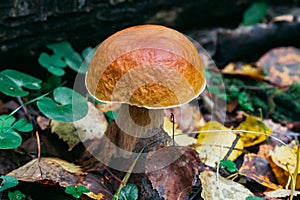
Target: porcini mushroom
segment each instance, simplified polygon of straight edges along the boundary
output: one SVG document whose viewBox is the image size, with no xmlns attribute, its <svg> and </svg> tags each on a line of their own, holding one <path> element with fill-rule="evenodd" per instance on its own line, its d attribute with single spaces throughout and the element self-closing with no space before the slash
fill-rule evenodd
<svg viewBox="0 0 300 200">
<path fill-rule="evenodd" d="M 116 103 L 122 103 L 117 120 L 116 120 L 118 127 L 125 133 L 119 140 L 117 145 L 121 148 L 130 151 L 134 148 L 137 141 L 140 137 L 148 137 L 151 133 L 151 129 L 162 127 L 164 114 L 163 109 L 170 107 L 174 107 L 190 101 L 195 98 L 204 90 L 205 86 L 204 68 L 196 48 L 190 40 L 178 31 L 159 25 L 142 25 L 128 28 L 120 31 L 112 35 L 100 44 L 96 51 L 92 60 L 86 76 L 86 86 L 90 94 L 100 101 Z"/>
</svg>

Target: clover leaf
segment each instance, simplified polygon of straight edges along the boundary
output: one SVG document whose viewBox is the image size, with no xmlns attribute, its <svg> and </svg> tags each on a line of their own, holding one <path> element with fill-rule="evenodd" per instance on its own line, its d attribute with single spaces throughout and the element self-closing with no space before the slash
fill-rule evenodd
<svg viewBox="0 0 300 200">
<path fill-rule="evenodd" d="M 228 171 L 232 173 L 236 172 L 238 171 L 236 167 L 236 164 L 230 160 L 221 160 L 220 162 L 220 166 L 224 167 Z"/>
<path fill-rule="evenodd" d="M 44 97 L 40 99 L 37 101 L 37 105 L 40 111 L 46 116 L 51 119 L 58 121 L 67 122 L 71 122 L 76 121 L 81 119 L 86 115 L 88 110 L 88 106 L 86 101 L 85 98 L 78 93 L 69 88 L 65 87 L 57 87 L 53 92 L 53 99 L 52 99 L 48 97 Z"/>
<path fill-rule="evenodd" d="M 119 200 L 137 200 L 138 198 L 138 189 L 136 185 L 132 184 L 128 184 L 123 188 L 122 188 L 119 198 Z"/>
<path fill-rule="evenodd" d="M 21 200 L 25 198 L 27 196 L 18 190 L 17 190 L 13 192 L 9 192 L 8 195 L 9 199 L 12 200 Z"/>
<path fill-rule="evenodd" d="M 65 63 L 73 70 L 80 73 L 86 73 L 86 72 L 88 68 L 95 51 L 96 50 L 90 47 L 85 48 L 82 52 L 81 55 L 79 53 L 75 51 L 69 42 L 60 42 L 56 43 L 47 45 L 47 48 L 51 49 L 54 53 L 57 56 L 64 59 Z"/>
<path fill-rule="evenodd" d="M 28 92 L 23 90 L 22 87 L 25 88 L 35 90 L 39 90 L 41 87 L 41 80 L 33 77 L 31 76 L 15 70 L 8 69 L 0 72 L 0 91 L 9 96 L 16 97 L 22 97 L 26 96 L 30 93 Z"/>
<path fill-rule="evenodd" d="M 74 198 L 80 198 L 83 193 L 87 193 L 91 191 L 90 190 L 84 186 L 82 185 L 75 186 L 73 185 L 69 185 L 71 186 L 67 186 L 65 190 L 65 191 L 67 194 L 71 194 Z"/>
<path fill-rule="evenodd" d="M 62 60 L 60 56 L 53 54 L 55 55 L 51 55 L 51 56 L 46 53 L 41 53 L 38 59 L 39 64 L 44 67 L 51 73 L 54 75 L 59 76 L 63 76 L 65 73 L 64 69 L 61 69 L 67 66 L 66 62 Z"/>
<path fill-rule="evenodd" d="M 266 3 L 262 2 L 254 2 L 245 12 L 243 15 L 243 25 L 247 26 L 251 25 L 255 25 L 256 24 L 262 20 L 266 14 L 268 10 L 268 6 Z"/>
<path fill-rule="evenodd" d="M 33 128 L 32 124 L 28 122 L 24 117 L 16 122 L 15 123 L 16 120 L 14 116 L 5 115 L 1 115 L 0 118 L 0 149 L 10 149 L 18 147 L 21 143 L 22 142 L 22 138 L 17 131 L 24 132 L 28 132 L 33 130 Z"/>
<path fill-rule="evenodd" d="M 18 185 L 19 182 L 18 181 L 15 177 L 11 176 L 0 176 L 0 193 L 7 189 L 11 188 L 17 185 Z"/>
<path fill-rule="evenodd" d="M 81 54 L 84 59 L 84 60 L 81 65 L 79 69 L 80 72 L 82 73 L 86 73 L 89 67 L 91 61 L 95 53 L 96 49 L 97 48 L 88 47 L 84 49 L 81 53 Z"/>
</svg>

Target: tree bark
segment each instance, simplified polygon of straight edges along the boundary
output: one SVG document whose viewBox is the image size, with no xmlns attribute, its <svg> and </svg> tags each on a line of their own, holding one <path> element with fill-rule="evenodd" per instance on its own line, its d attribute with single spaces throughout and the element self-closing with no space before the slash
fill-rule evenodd
<svg viewBox="0 0 300 200">
<path fill-rule="evenodd" d="M 235 15 L 234 22 L 241 19 L 241 15 L 244 9 L 248 7 L 251 1 L 247 0 L 237 5 L 235 0 L 222 1 L 214 0 L 204 0 L 200 1 L 184 0 L 119 0 L 63 0 L 59 1 L 49 0 L 2 0 L 0 3 L 0 67 L 12 67 L 20 66 L 23 71 L 25 66 L 37 65 L 37 62 L 33 63 L 32 60 L 36 60 L 41 51 L 44 50 L 46 45 L 52 43 L 65 40 L 70 42 L 76 49 L 81 50 L 88 46 L 96 46 L 107 37 L 113 33 L 128 26 L 149 23 L 161 24 L 175 28 L 181 31 L 190 28 L 197 26 L 205 26 L 208 24 L 224 23 L 228 24 Z"/>
</svg>

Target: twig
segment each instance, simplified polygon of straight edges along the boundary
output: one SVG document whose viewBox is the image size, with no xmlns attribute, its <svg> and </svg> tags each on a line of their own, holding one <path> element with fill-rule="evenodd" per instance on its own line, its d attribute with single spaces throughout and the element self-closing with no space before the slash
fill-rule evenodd
<svg viewBox="0 0 300 200">
<path fill-rule="evenodd" d="M 235 139 L 232 144 L 229 150 L 226 154 L 223 159 L 224 161 L 227 160 L 231 153 L 234 149 L 237 143 L 241 136 L 239 135 L 241 134 L 237 134 Z"/>
<path fill-rule="evenodd" d="M 37 141 L 37 146 L 38 150 L 37 154 L 38 152 L 38 162 L 40 162 L 41 155 L 41 151 L 40 138 L 37 130 L 36 129 L 35 133 Z"/>
<path fill-rule="evenodd" d="M 175 118 L 173 113 L 171 111 L 170 119 L 171 117 L 172 127 L 172 134 L 173 146 L 175 146 Z"/>
</svg>

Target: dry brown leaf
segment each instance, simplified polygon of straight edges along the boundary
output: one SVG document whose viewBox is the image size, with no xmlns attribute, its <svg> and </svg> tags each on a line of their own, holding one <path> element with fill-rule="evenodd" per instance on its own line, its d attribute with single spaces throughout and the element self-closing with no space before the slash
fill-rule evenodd
<svg viewBox="0 0 300 200">
<path fill-rule="evenodd" d="M 239 174 L 251 179 L 264 186 L 274 190 L 282 188 L 281 186 L 274 183 L 275 182 L 275 178 L 269 165 L 268 161 L 262 157 L 258 156 L 255 154 L 246 154 L 244 157 L 244 161 L 242 166 L 241 167 L 238 172 Z"/>
<path fill-rule="evenodd" d="M 257 154 L 257 156 L 263 157 L 264 158 L 269 161 L 270 157 L 270 153 L 274 148 L 275 147 L 269 144 L 262 144 L 260 145 L 259 146 L 259 150 Z"/>
<path fill-rule="evenodd" d="M 238 75 L 248 76 L 257 79 L 263 79 L 265 78 L 262 72 L 262 69 L 252 64 L 233 63 L 232 63 L 227 64 L 229 65 L 224 66 L 226 67 L 220 71 L 225 74 L 229 74 Z"/>
<path fill-rule="evenodd" d="M 107 122 L 103 113 L 95 107 L 92 103 L 88 102 L 89 109 L 87 114 L 83 119 L 73 122 L 60 122 L 53 120 L 52 120 L 51 124 L 51 128 L 52 132 L 56 133 L 59 137 L 67 143 L 69 147 L 69 151 L 73 149 L 78 143 L 82 141 L 91 140 L 95 138 L 102 138 L 106 129 L 107 129 Z"/>
<path fill-rule="evenodd" d="M 44 184 L 52 184 L 56 185 L 57 184 L 62 187 L 66 187 L 70 185 L 83 185 L 90 189 L 94 194 L 99 194 L 99 193 L 103 194 L 105 200 L 107 199 L 111 199 L 111 195 L 109 191 L 105 188 L 101 179 L 105 179 L 103 177 L 95 179 L 93 176 L 82 172 L 81 167 L 60 159 L 56 158 L 42 157 L 39 162 L 38 159 L 34 159 L 23 166 L 7 174 L 7 175 L 16 177 L 19 181 L 30 182 L 36 182 Z"/>
<path fill-rule="evenodd" d="M 223 159 L 229 150 L 236 138 L 236 134 L 227 131 L 231 130 L 221 124 L 215 121 L 210 121 L 202 127 L 201 131 L 206 130 L 214 130 L 214 132 L 200 133 L 197 138 L 197 145 L 196 149 L 200 156 L 201 161 L 207 165 L 215 168 L 217 162 Z M 234 149 L 240 149 L 238 150 L 233 150 L 228 158 L 230 160 L 235 160 L 243 152 L 241 151 L 244 147 L 243 142 L 239 139 Z"/>
<path fill-rule="evenodd" d="M 159 195 L 165 199 L 174 199 L 178 200 L 185 199 L 191 191 L 192 187 L 192 183 L 200 165 L 199 157 L 196 151 L 192 148 L 186 147 L 181 147 L 172 146 L 168 147 L 164 147 L 155 152 L 151 151 L 147 157 L 145 169 L 146 169 L 146 174 L 148 178 L 151 182 L 154 189 L 158 191 Z M 166 166 L 161 166 L 162 163 L 171 163 Z M 172 160 L 180 154 L 181 156 L 174 161 Z M 167 161 L 170 160 L 170 162 Z"/>
<path fill-rule="evenodd" d="M 211 200 L 215 199 L 226 200 L 238 200 L 245 199 L 249 196 L 254 196 L 249 190 L 242 185 L 235 182 L 231 180 L 228 180 L 220 176 L 219 174 L 218 178 L 215 172 L 209 171 L 203 171 L 199 176 L 202 186 L 202 190 L 201 197 L 205 200 Z"/>
<path fill-rule="evenodd" d="M 83 174 L 80 167 L 73 164 L 67 162 L 58 158 L 50 158 L 42 157 L 39 163 L 38 159 L 34 159 L 23 166 L 9 173 L 8 175 L 16 177 L 18 180 L 28 182 L 47 181 L 51 181 L 54 183 L 58 183 L 60 186 L 65 187 L 69 185 L 76 185 L 79 180 L 78 176 Z"/>
<path fill-rule="evenodd" d="M 44 130 L 48 128 L 50 120 L 47 118 L 43 116 L 38 116 L 37 119 L 37 124 L 40 126 L 41 130 Z"/>
<path fill-rule="evenodd" d="M 264 124 L 265 124 L 272 129 L 272 137 L 269 138 L 269 142 L 275 146 L 280 146 L 283 144 L 287 144 L 291 142 L 293 138 L 297 137 L 299 134 L 290 130 L 289 131 L 287 127 L 281 125 L 281 124 L 273 122 L 271 119 L 266 119 L 268 120 L 264 120 Z"/>
<path fill-rule="evenodd" d="M 300 50 L 296 48 L 292 47 L 278 47 L 280 48 L 276 48 L 272 49 L 266 53 L 258 60 L 257 64 L 263 67 L 264 72 L 268 74 L 266 78 L 271 82 L 275 84 L 283 86 L 287 86 L 291 85 L 294 81 L 300 83 L 300 73 L 299 69 L 300 61 Z"/>
</svg>

